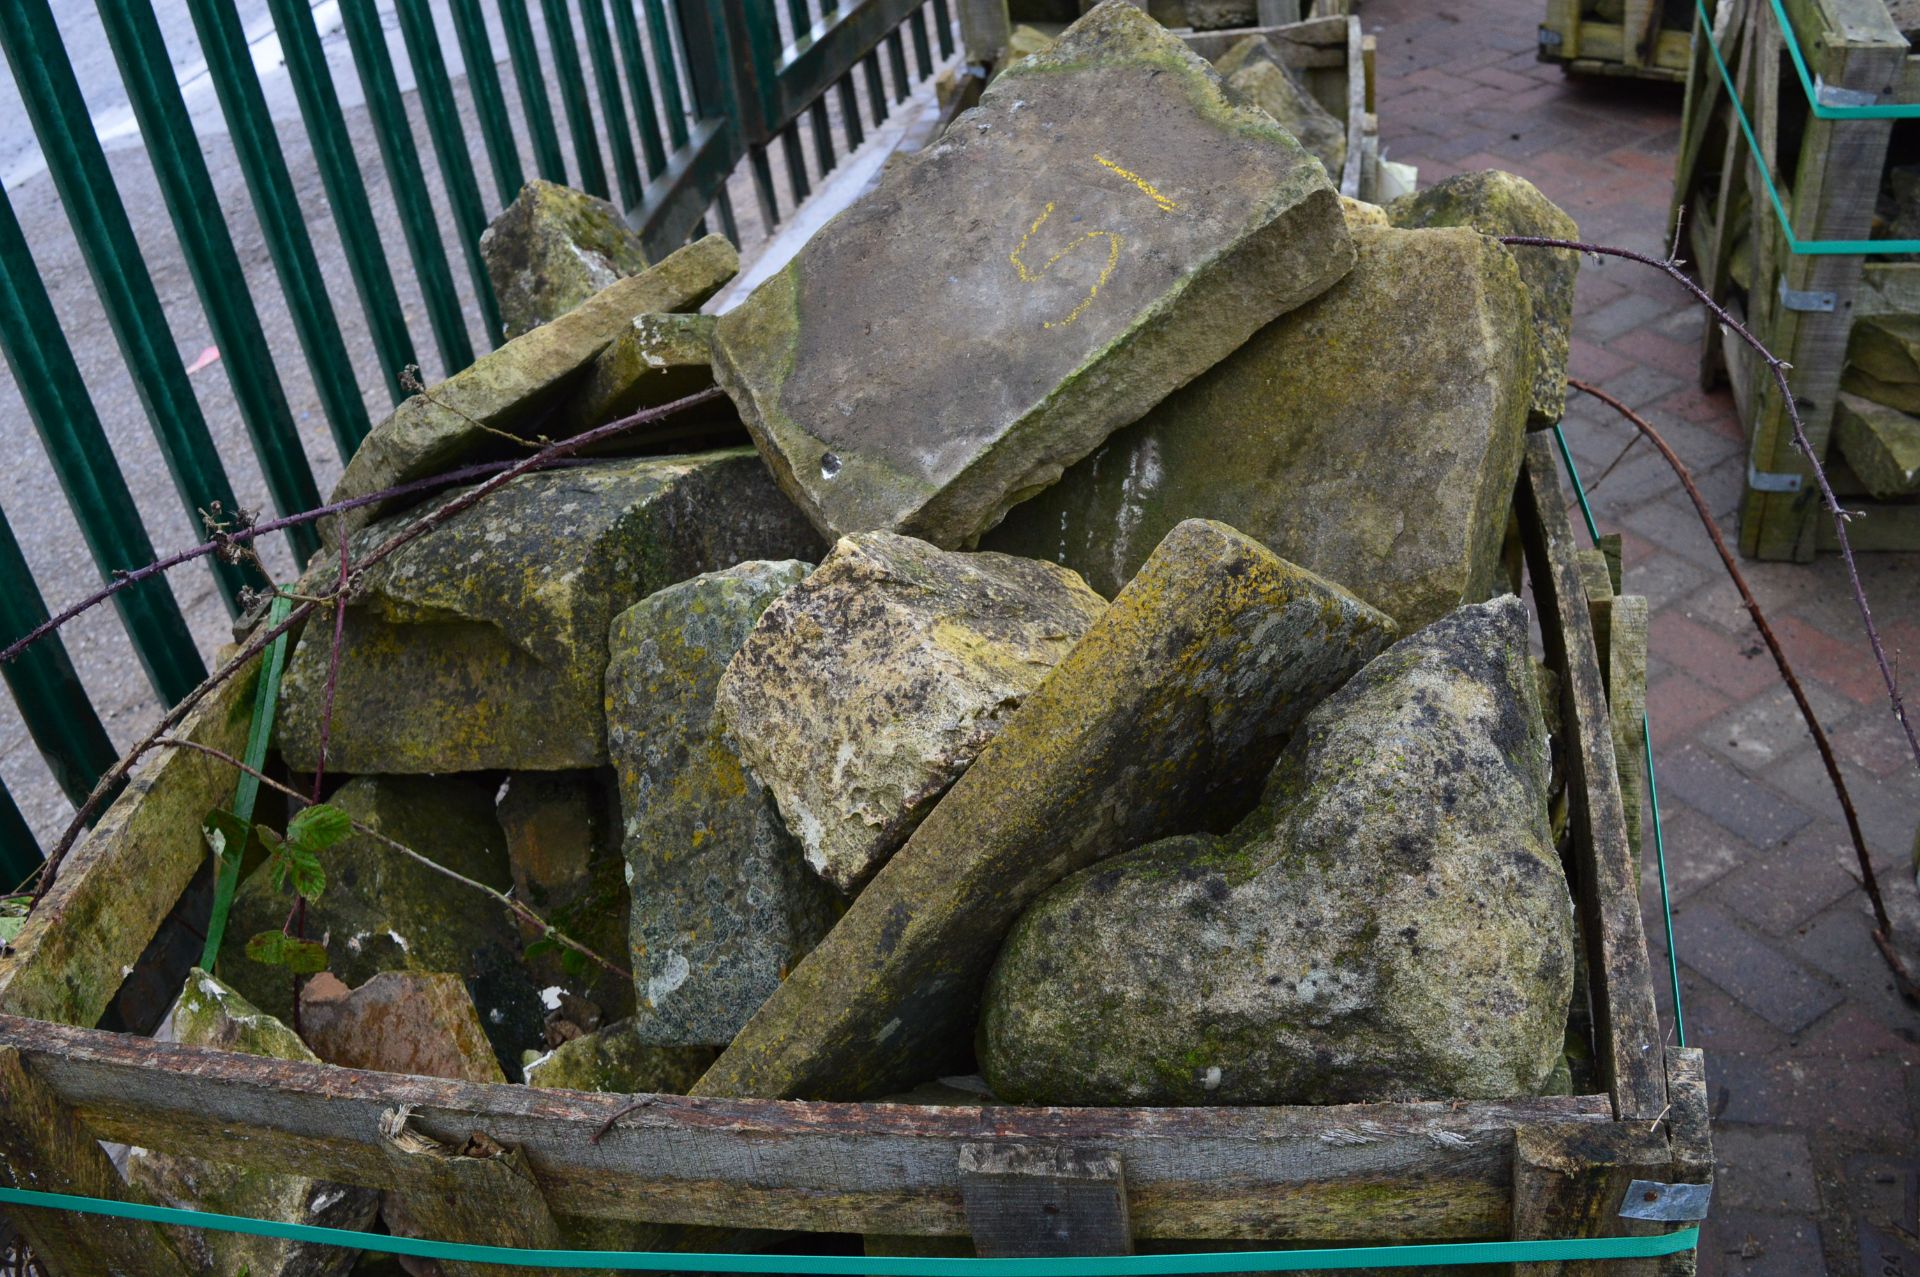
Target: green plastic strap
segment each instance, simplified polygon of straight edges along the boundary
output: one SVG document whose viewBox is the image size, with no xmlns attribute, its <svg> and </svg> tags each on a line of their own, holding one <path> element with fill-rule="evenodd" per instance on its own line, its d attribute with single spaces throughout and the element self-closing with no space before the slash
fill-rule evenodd
<svg viewBox="0 0 1920 1277">
<path fill-rule="evenodd" d="M 1125 1277 L 1346 1270 L 1360 1268 L 1647 1258 L 1682 1253 L 1698 1246 L 1697 1226 L 1670 1233 L 1624 1237 L 1360 1247 L 1282 1251 L 1218 1252 L 1128 1256 L 1015 1259 L 566 1250 L 525 1249 L 369 1234 L 322 1226 L 260 1220 L 177 1208 L 0 1187 L 0 1204 L 83 1213 L 441 1260 L 544 1268 L 817 1275 L 821 1277 Z"/>
<path fill-rule="evenodd" d="M 243 762 L 256 772 L 263 769 L 271 735 L 289 634 L 279 634 L 268 647 L 258 684 Z M 225 848 L 217 864 L 214 897 L 200 969 L 213 972 L 221 945 L 245 850 L 244 842 L 239 848 Z M 236 786 L 233 812 L 242 826 L 250 829 L 259 786 L 258 776 L 243 771 Z M 285 622 L 293 601 L 282 593 L 273 598 L 264 625 L 270 630 Z"/>
<path fill-rule="evenodd" d="M 1649 798 L 1668 958 L 1676 1044 L 1683 1049 L 1686 1044 L 1680 986 L 1658 786 L 1651 744 L 1650 723 L 1643 711 L 1642 729 Z M 1590 537 L 1597 546 L 1601 538 L 1589 500 L 1561 426 L 1556 423 L 1552 429 L 1560 456 L 1570 479 Z"/>
<path fill-rule="evenodd" d="M 1884 240 L 1802 240 L 1795 235 L 1772 174 L 1762 154 L 1732 76 L 1713 33 L 1712 20 L 1705 10 L 1704 0 L 1695 0 L 1700 26 L 1762 180 L 1791 254 L 1801 255 L 1848 255 L 1881 256 L 1920 252 L 1920 239 Z M 1920 107 L 1849 108 L 1821 106 L 1814 98 L 1813 87 L 1790 26 L 1780 8 L 1780 0 L 1773 0 L 1774 10 L 1779 14 L 1786 45 L 1792 52 L 1816 115 L 1826 118 L 1861 118 L 1837 113 L 1879 111 L 1920 114 Z"/>
<path fill-rule="evenodd" d="M 1920 118 L 1920 103 L 1881 103 L 1849 105 L 1823 103 L 1790 21 L 1781 0 L 1771 0 L 1783 37 L 1783 42 L 1788 50 L 1804 89 L 1810 110 L 1817 118 L 1842 120 Z"/>
</svg>

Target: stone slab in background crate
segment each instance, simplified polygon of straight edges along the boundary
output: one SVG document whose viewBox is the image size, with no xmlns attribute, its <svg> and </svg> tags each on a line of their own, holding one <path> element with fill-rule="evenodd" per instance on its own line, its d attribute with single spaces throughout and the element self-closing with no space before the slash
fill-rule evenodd
<svg viewBox="0 0 1920 1277">
<path fill-rule="evenodd" d="M 1920 315 L 1920 263 L 1863 256 L 1791 253 L 1758 166 L 1734 116 L 1722 76 L 1702 32 L 1693 52 L 1670 222 L 1680 230 L 1683 257 L 1693 263 L 1702 286 L 1791 367 L 1790 380 L 1809 442 L 1826 467 L 1844 504 L 1867 512 L 1847 527 L 1856 550 L 1920 549 L 1920 499 L 1873 501 L 1832 443 L 1841 376 L 1853 322 L 1874 315 Z M 1720 0 L 1713 29 L 1798 241 L 1867 239 L 1895 121 L 1820 119 L 1807 112 L 1804 90 L 1788 58 L 1771 0 Z M 1739 513 L 1742 552 L 1761 559 L 1808 561 L 1835 541 L 1806 464 L 1794 448 L 1791 427 L 1770 372 L 1737 337 L 1705 324 L 1700 376 L 1706 388 L 1728 380 L 1749 442 L 1749 480 Z M 1871 95 L 1878 103 L 1920 103 L 1920 62 L 1887 14 L 1884 0 L 1787 0 L 1785 7 L 1811 72 L 1823 86 Z"/>
<path fill-rule="evenodd" d="M 1583 0 L 1547 0 L 1546 12 L 1538 31 L 1538 60 L 1561 63 L 1570 73 L 1624 76 L 1679 82 L 1686 80 L 1689 63 L 1689 33 L 1685 26 L 1664 25 L 1671 20 L 1663 11 L 1662 0 L 1625 0 L 1618 20 L 1604 20 L 1585 14 Z"/>
<path fill-rule="evenodd" d="M 1184 1248 L 1208 1242 L 1357 1245 L 1419 1241 L 1622 1235 L 1680 1227 L 1620 1217 L 1629 1182 L 1704 1183 L 1712 1177 L 1701 1054 L 1663 1045 L 1639 912 L 1603 671 L 1614 664 L 1600 643 L 1550 443 L 1533 435 L 1514 505 L 1550 663 L 1559 672 L 1561 729 L 1571 801 L 1568 856 L 1580 922 L 1600 1091 L 1520 1100 L 1206 1109 L 1066 1109 L 785 1102 L 656 1096 L 596 1143 L 593 1135 L 633 1097 L 410 1077 L 207 1050 L 75 1026 L 93 1023 L 204 856 L 197 839 L 94 837 L 80 847 L 15 950 L 0 961 L 0 1062 L 36 1095 L 35 1122 L 0 1122 L 0 1168 L 69 1165 L 73 1134 L 252 1165 L 299 1165 L 312 1176 L 418 1196 L 445 1188 L 421 1159 L 396 1155 L 420 1142 L 497 1149 L 511 1163 L 486 1176 L 487 1219 L 460 1216 L 473 1241 L 565 1241 L 606 1220 L 973 1240 L 981 1254 L 1046 1254 L 1055 1243 L 1029 1189 L 1008 1179 L 1057 1161 L 1085 1203 L 1086 1247 L 1111 1254 L 1137 1239 Z M 174 1271 L 142 1226 L 94 1217 L 77 1233 L 26 1211 L 19 1220 L 54 1272 L 88 1272 L 96 1254 L 151 1255 L 146 1272 Z M 1692 1271 L 1686 1255 L 1604 1265 L 1616 1277 Z M 31 1186 L 131 1195 L 94 1165 L 83 1183 L 44 1175 Z M 225 697 L 184 730 L 218 735 L 234 728 Z M 143 795 L 135 788 L 102 826 L 126 828 Z M 205 802 L 196 771 L 176 807 Z"/>
</svg>

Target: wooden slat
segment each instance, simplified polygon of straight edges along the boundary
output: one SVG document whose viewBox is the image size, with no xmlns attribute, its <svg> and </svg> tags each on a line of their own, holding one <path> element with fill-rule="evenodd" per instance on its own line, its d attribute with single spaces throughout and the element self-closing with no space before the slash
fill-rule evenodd
<svg viewBox="0 0 1920 1277">
<path fill-rule="evenodd" d="M 1548 659 L 1561 674 L 1562 730 L 1567 735 L 1577 902 L 1588 952 L 1595 1017 L 1596 1055 L 1621 1119 L 1657 1120 L 1666 1106 L 1664 1068 L 1648 958 L 1626 831 L 1610 719 L 1564 495 L 1551 440 L 1543 433 L 1529 435 L 1517 501 Z"/>
<path fill-rule="evenodd" d="M 1637 888 L 1643 851 L 1643 803 L 1647 788 L 1645 760 L 1646 667 L 1648 646 L 1649 607 L 1646 598 L 1638 596 L 1619 596 L 1608 604 L 1608 642 L 1606 677 L 1610 726 L 1621 788 L 1626 831 Z"/>
<path fill-rule="evenodd" d="M 387 1109 L 410 1108 L 413 1130 L 456 1146 L 476 1130 L 525 1154 L 549 1201 L 578 1216 L 676 1223 L 897 1234 L 965 1234 L 968 1230 L 958 1175 L 959 1148 L 985 1139 L 1067 1144 L 1122 1156 L 1136 1237 L 1396 1239 L 1506 1235 L 1511 1201 L 1511 1133 L 1518 1125 L 1607 1122 L 1612 1112 L 1606 1096 L 1550 1097 L 1513 1102 L 1423 1103 L 1256 1109 L 979 1109 L 655 1097 L 595 1145 L 590 1137 L 632 1097 L 408 1077 L 252 1057 L 0 1016 L 0 1047 L 15 1047 L 45 1084 L 100 1137 L 242 1164 L 297 1165 L 316 1178 L 387 1189 L 395 1178 L 378 1126 Z"/>
<path fill-rule="evenodd" d="M 1543 28 L 1554 32 L 1562 38 L 1555 57 L 1563 60 L 1571 60 L 1580 57 L 1583 51 L 1582 45 L 1583 27 L 1580 10 L 1580 0 L 1547 0 L 1546 14 L 1542 24 Z"/>
<path fill-rule="evenodd" d="M 1360 198 L 1362 165 L 1366 157 L 1365 128 L 1367 120 L 1366 93 L 1367 76 L 1360 22 L 1357 16 L 1349 16 L 1344 20 L 1347 24 L 1345 118 L 1347 147 L 1339 182 L 1340 193 L 1350 198 Z"/>
<path fill-rule="evenodd" d="M 984 1143 L 965 1145 L 960 1152 L 960 1183 L 977 1255 L 987 1258 L 1123 1255 L 1133 1252 L 1122 1164 L 1118 1155 L 1067 1146 L 1038 1147 L 1019 1143 Z"/>
<path fill-rule="evenodd" d="M 0 1046 L 0 1182 L 21 1189 L 52 1191 L 151 1204 L 144 1194 L 124 1181 L 87 1127 L 24 1064 L 20 1052 Z M 52 1277 L 91 1277 L 111 1273 L 139 1274 L 143 1277 L 186 1277 L 192 1271 L 176 1251 L 167 1230 L 159 1225 L 58 1211 L 13 1207 L 7 1209 Z"/>
<path fill-rule="evenodd" d="M 1637 1235 L 1670 1231 L 1671 1225 L 1622 1219 L 1618 1215 L 1628 1186 L 1635 1178 L 1669 1183 L 1670 1151 L 1665 1133 L 1641 1123 L 1624 1123 L 1614 1126 L 1584 1130 L 1527 1128 L 1516 1133 L 1514 1235 L 1521 1238 L 1563 1238 Z M 1633 1260 L 1594 1260 L 1513 1265 L 1515 1277 L 1655 1277 L 1664 1270 L 1663 1258 Z"/>
<path fill-rule="evenodd" d="M 1654 45 L 1658 35 L 1663 5 L 1657 0 L 1625 0 L 1622 25 L 1623 37 L 1621 60 L 1624 65 L 1637 68 L 1645 67 L 1651 62 Z"/>
<path fill-rule="evenodd" d="M 238 775 L 230 766 L 194 752 L 162 749 L 150 758 L 96 826 L 69 854 L 56 880 L 0 962 L 0 1012 L 86 1026 L 95 1024 L 208 854 L 201 833 L 201 821 L 212 808 L 230 804 Z M 178 734 L 236 755 L 242 752 L 250 719 L 258 662 L 215 689 L 186 719 Z"/>
</svg>

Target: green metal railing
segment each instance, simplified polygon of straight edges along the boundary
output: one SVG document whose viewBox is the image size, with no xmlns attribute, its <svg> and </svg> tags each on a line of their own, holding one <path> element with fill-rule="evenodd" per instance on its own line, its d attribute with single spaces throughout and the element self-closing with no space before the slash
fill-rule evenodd
<svg viewBox="0 0 1920 1277">
<path fill-rule="evenodd" d="M 490 216 L 515 197 L 527 171 L 615 200 L 656 257 L 708 227 L 741 239 L 727 180 L 744 163 L 765 235 L 854 149 L 956 48 L 949 0 L 339 0 L 339 17 L 363 105 L 346 110 L 310 0 L 266 0 L 298 120 L 274 120 L 246 32 L 229 0 L 184 0 L 302 359 L 270 342 L 212 174 L 150 0 L 100 4 L 99 20 L 269 500 L 283 515 L 319 505 L 322 496 L 291 405 L 309 385 L 342 461 L 372 425 L 363 386 L 381 383 L 395 404 L 418 357 L 404 297 L 417 296 L 443 376 L 501 340 L 500 320 L 477 244 Z M 156 230 L 130 218 L 47 0 L 0 0 L 0 42 L 99 302 L 191 527 L 206 509 L 241 507 L 227 468 L 180 357 L 178 334 L 196 321 L 167 314 L 140 244 Z M 98 573 L 105 579 L 158 557 L 8 193 L 0 189 L 0 349 Z M 112 759 L 114 748 L 75 665 L 56 636 L 0 671 L 51 777 L 70 800 L 81 799 Z M 154 695 L 171 704 L 204 677 L 206 667 L 169 586 L 155 579 L 115 596 L 119 619 Z M 5 513 L 0 513 L 0 644 L 44 621 L 48 609 Z M 0 891 L 29 872 L 40 855 L 12 795 L 0 784 Z M 210 560 L 220 598 L 236 612 L 255 570 Z M 316 172 L 327 209 L 302 196 L 289 155 Z M 414 84 L 403 91 L 383 17 L 392 15 Z M 353 282 L 352 298 L 331 289 L 321 261 L 338 257 Z M 318 548 L 311 528 L 285 534 L 296 563 Z M 400 231 L 406 264 L 397 261 L 369 188 Z M 342 317 L 354 317 L 372 356 L 352 356 Z M 786 208 L 776 190 L 776 168 L 785 168 Z"/>
</svg>

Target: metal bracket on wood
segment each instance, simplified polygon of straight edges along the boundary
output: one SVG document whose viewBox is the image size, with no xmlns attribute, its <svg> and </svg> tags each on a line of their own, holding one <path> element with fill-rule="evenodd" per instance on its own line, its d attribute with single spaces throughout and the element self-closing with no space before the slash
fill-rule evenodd
<svg viewBox="0 0 1920 1277">
<path fill-rule="evenodd" d="M 1868 106 L 1878 104 L 1881 95 L 1873 91 L 1847 88 L 1828 84 L 1816 72 L 1815 79 L 1815 96 L 1818 103 L 1825 106 Z"/>
<path fill-rule="evenodd" d="M 1670 1222 L 1698 1221 L 1707 1218 L 1712 1189 L 1711 1183 L 1691 1183 L 1669 1184 L 1655 1181 L 1633 1180 L 1627 1189 L 1619 1215 L 1631 1219 Z"/>
<path fill-rule="evenodd" d="M 1797 493 L 1802 489 L 1803 477 L 1797 473 L 1770 472 L 1760 471 L 1750 458 L 1747 475 L 1747 482 L 1749 489 L 1762 492 Z"/>
<path fill-rule="evenodd" d="M 1817 312 L 1830 313 L 1836 310 L 1838 301 L 1836 292 L 1824 290 L 1800 290 L 1789 288 L 1784 275 L 1778 280 L 1778 294 L 1781 305 L 1786 309 L 1803 312 Z"/>
</svg>

